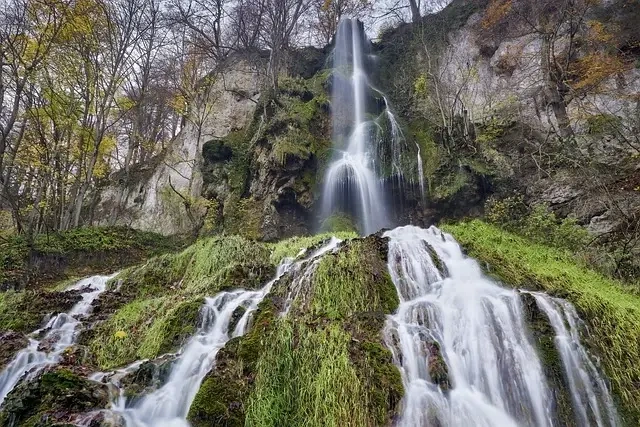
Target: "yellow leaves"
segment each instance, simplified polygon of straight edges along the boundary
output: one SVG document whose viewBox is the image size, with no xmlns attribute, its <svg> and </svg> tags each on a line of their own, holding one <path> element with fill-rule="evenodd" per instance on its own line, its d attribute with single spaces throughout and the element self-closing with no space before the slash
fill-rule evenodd
<svg viewBox="0 0 640 427">
<path fill-rule="evenodd" d="M 324 0 L 324 2 L 322 6 L 322 10 L 325 11 L 329 10 L 330 6 L 331 8 L 332 0 Z"/>
<path fill-rule="evenodd" d="M 114 333 L 114 338 L 119 339 L 123 339 L 127 337 L 128 335 L 125 331 L 119 330 Z"/>
<path fill-rule="evenodd" d="M 488 29 L 492 28 L 503 21 L 504 18 L 511 12 L 512 8 L 512 0 L 492 0 L 488 7 L 482 20 L 481 24 L 484 29 Z"/>
<path fill-rule="evenodd" d="M 427 96 L 428 88 L 428 84 L 427 79 L 425 75 L 421 75 L 415 80 L 414 85 L 414 90 L 416 94 L 420 97 L 425 97 Z"/>
<path fill-rule="evenodd" d="M 114 136 L 109 136 L 104 138 L 100 144 L 98 152 L 98 158 L 95 165 L 94 170 L 94 177 L 99 179 L 107 176 L 110 170 L 109 165 L 109 157 L 112 152 L 116 146 L 117 141 Z"/>
<path fill-rule="evenodd" d="M 588 40 L 601 43 L 609 43 L 613 41 L 613 35 L 607 31 L 603 23 L 595 20 L 591 20 L 587 22 L 588 30 Z"/>
<path fill-rule="evenodd" d="M 572 68 L 572 72 L 576 77 L 571 85 L 575 90 L 588 89 L 596 89 L 608 79 L 618 74 L 622 73 L 627 69 L 627 65 L 619 57 L 602 52 L 592 52 L 578 60 Z"/>
</svg>

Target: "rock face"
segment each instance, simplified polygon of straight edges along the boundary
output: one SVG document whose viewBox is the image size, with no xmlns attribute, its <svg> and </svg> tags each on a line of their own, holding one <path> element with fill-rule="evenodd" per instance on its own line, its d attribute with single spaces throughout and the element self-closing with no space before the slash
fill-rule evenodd
<svg viewBox="0 0 640 427">
<path fill-rule="evenodd" d="M 115 222 L 144 230 L 152 230 L 166 235 L 188 232 L 198 227 L 207 208 L 195 204 L 202 190 L 202 149 L 205 142 L 214 139 L 226 137 L 230 132 L 243 128 L 250 122 L 260 97 L 261 79 L 257 69 L 248 61 L 233 59 L 211 74 L 208 80 L 209 87 L 197 104 L 193 106 L 188 119 L 184 121 L 181 132 L 165 153 L 145 170 L 138 173 L 140 179 L 123 189 L 116 183 L 104 190 L 94 216 L 98 223 Z M 184 203 L 191 203 L 193 212 L 185 213 Z M 123 209 L 119 212 L 113 210 L 121 198 Z"/>
</svg>

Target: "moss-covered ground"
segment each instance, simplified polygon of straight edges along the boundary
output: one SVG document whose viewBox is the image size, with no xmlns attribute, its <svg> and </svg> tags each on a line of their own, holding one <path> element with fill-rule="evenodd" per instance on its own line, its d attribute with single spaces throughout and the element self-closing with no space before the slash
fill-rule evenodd
<svg viewBox="0 0 640 427">
<path fill-rule="evenodd" d="M 202 239 L 180 253 L 164 255 L 150 259 L 147 263 L 124 271 L 110 282 L 110 290 L 101 297 L 101 311 L 107 311 L 106 320 L 100 323 L 90 333 L 89 346 L 95 354 L 100 367 L 106 369 L 124 365 L 139 359 L 150 359 L 177 349 L 197 328 L 199 313 L 205 297 L 230 288 L 256 288 L 268 280 L 275 271 L 270 259 L 271 252 L 266 245 L 235 236 Z"/>
<path fill-rule="evenodd" d="M 477 220 L 453 225 L 444 225 L 444 230 L 453 234 L 470 255 L 486 265 L 489 273 L 508 285 L 521 288 L 539 290 L 571 301 L 587 324 L 588 328 L 587 344 L 600 359 L 602 367 L 611 380 L 612 388 L 625 424 L 635 426 L 640 424 L 640 330 L 640 297 L 626 288 L 623 284 L 600 274 L 577 262 L 570 252 L 538 244 L 489 224 Z"/>
<path fill-rule="evenodd" d="M 167 237 L 154 233 L 140 231 L 124 227 L 88 227 L 47 234 L 36 235 L 31 243 L 22 236 L 12 236 L 6 239 L 0 240 L 0 290 L 43 287 L 70 277 L 84 276 L 101 272 L 107 273 L 123 267 L 134 264 L 150 256 L 179 249 L 184 239 Z"/>
<path fill-rule="evenodd" d="M 288 425 L 327 426 L 362 426 L 387 424 L 394 414 L 403 393 L 400 375 L 392 362 L 390 353 L 380 341 L 386 314 L 397 308 L 398 299 L 386 269 L 386 244 L 381 238 L 370 237 L 350 241 L 336 253 L 325 256 L 294 299 L 287 316 L 281 316 L 282 299 L 279 295 L 287 294 L 292 289 L 275 289 L 261 304 L 250 333 L 230 342 L 218 356 L 216 369 L 207 376 L 190 410 L 189 419 L 194 426 L 217 425 L 277 426 Z M 292 281 L 281 280 L 276 287 L 287 287 Z"/>
</svg>

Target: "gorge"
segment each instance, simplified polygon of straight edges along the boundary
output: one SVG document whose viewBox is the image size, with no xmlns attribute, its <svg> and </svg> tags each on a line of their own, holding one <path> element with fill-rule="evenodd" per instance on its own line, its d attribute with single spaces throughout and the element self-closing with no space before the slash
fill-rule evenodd
<svg viewBox="0 0 640 427">
<path fill-rule="evenodd" d="M 32 201 L 13 216 L 38 232 L 0 232 L 0 425 L 9 427 L 402 426 L 626 427 L 640 424 L 640 264 L 640 190 L 637 137 L 640 121 L 640 36 L 633 24 L 640 8 L 636 0 L 592 1 L 454 0 L 410 23 L 393 23 L 372 40 L 359 17 L 337 19 L 329 46 L 236 48 L 200 79 L 188 99 L 184 91 L 170 102 L 187 104 L 173 138 L 143 161 L 119 169 L 121 135 L 115 136 L 112 162 L 95 163 L 109 172 L 92 181 L 78 211 L 79 228 L 49 229 L 60 218 L 54 201 Z M 231 8 L 224 19 L 254 28 Z M 335 3 L 325 2 L 316 10 L 326 14 Z M 23 119 L 47 112 L 47 104 Z M 61 43 L 75 35 L 63 30 Z"/>
</svg>

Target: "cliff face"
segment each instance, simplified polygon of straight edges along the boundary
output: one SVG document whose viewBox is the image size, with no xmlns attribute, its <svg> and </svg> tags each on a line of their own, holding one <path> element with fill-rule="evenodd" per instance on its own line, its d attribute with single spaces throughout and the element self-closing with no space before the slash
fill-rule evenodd
<svg viewBox="0 0 640 427">
<path fill-rule="evenodd" d="M 609 1 L 585 11 L 583 23 L 576 31 L 564 17 L 551 14 L 557 22 L 557 31 L 551 42 L 545 33 L 532 30 L 515 15 L 492 17 L 492 8 L 500 1 L 459 1 L 455 1 L 438 14 L 426 16 L 421 24 L 405 25 L 384 33 L 374 48 L 379 58 L 379 85 L 388 95 L 412 147 L 420 147 L 428 193 L 422 201 L 413 191 L 397 201 L 397 222 L 431 223 L 440 219 L 482 214 L 485 200 L 521 194 L 528 204 L 546 203 L 561 217 L 571 215 L 597 235 L 610 235 L 634 228 L 640 208 L 639 130 L 640 124 L 640 70 L 637 65 L 639 35 L 633 24 L 640 8 L 635 0 Z M 207 232 L 240 232 L 252 238 L 270 239 L 308 232 L 317 226 L 314 208 L 330 146 L 329 74 L 323 67 L 328 51 L 300 51 L 289 74 L 296 77 L 284 79 L 278 94 L 261 91 L 262 79 L 249 62 L 237 61 L 215 76 L 173 145 L 132 184 L 123 189 L 116 182 L 103 193 L 93 218 L 169 234 L 202 229 Z M 544 11 L 523 8 L 529 19 L 539 19 Z M 605 67 L 612 57 L 620 62 L 617 70 Z M 114 214 L 119 198 L 123 208 Z"/>
<path fill-rule="evenodd" d="M 183 122 L 182 130 L 165 152 L 145 169 L 135 171 L 135 177 L 124 189 L 117 172 L 112 178 L 114 183 L 102 192 L 94 217 L 99 224 L 118 224 L 144 230 L 152 230 L 164 234 L 186 233 L 200 227 L 207 207 L 201 198 L 203 187 L 202 169 L 203 165 L 202 148 L 207 141 L 226 137 L 232 132 L 245 127 L 250 122 L 260 97 L 261 79 L 255 67 L 246 61 L 234 60 L 224 65 L 224 71 L 213 72 L 203 84 L 202 93 L 197 104 L 192 106 L 188 116 Z"/>
</svg>

